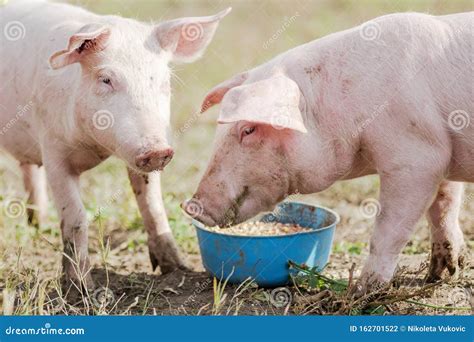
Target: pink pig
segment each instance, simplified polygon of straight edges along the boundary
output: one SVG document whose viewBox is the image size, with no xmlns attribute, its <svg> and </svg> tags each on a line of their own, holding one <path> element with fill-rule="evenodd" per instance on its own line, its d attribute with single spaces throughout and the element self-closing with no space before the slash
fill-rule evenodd
<svg viewBox="0 0 474 342">
<path fill-rule="evenodd" d="M 174 155 L 167 138 L 170 122 L 170 75 L 169 62 L 191 62 L 200 57 L 211 40 L 220 21 L 230 9 L 213 16 L 176 19 L 153 25 L 115 16 L 100 16 L 74 6 L 41 1 L 10 3 L 0 9 L 0 20 L 2 31 L 0 38 L 0 72 L 1 82 L 0 105 L 0 145 L 19 161 L 24 174 L 26 189 L 30 195 L 30 202 L 39 208 L 39 220 L 44 216 L 46 203 L 45 172 L 60 216 L 64 249 L 63 268 L 67 277 L 88 287 L 93 285 L 89 274 L 88 247 L 88 226 L 85 209 L 81 201 L 79 189 L 79 177 L 82 172 L 94 167 L 113 154 L 126 162 L 131 183 L 149 235 L 149 252 L 153 268 L 160 266 L 162 273 L 185 266 L 171 233 L 161 197 L 160 176 L 157 170 L 162 170 Z"/>
<path fill-rule="evenodd" d="M 464 182 L 474 182 L 474 135 L 472 82 L 474 78 L 472 61 L 474 16 L 472 12 L 439 17 L 413 13 L 387 15 L 346 31 L 339 32 L 295 48 L 251 70 L 238 75 L 212 89 L 203 103 L 203 110 L 221 102 L 214 152 L 207 169 L 192 200 L 203 206 L 195 217 L 206 224 L 223 226 L 244 221 L 263 211 L 272 210 L 276 204 L 292 193 L 310 194 L 324 190 L 338 180 L 378 174 L 381 180 L 380 201 L 381 209 L 370 244 L 370 252 L 358 284 L 358 291 L 366 291 L 369 286 L 389 281 L 393 275 L 400 251 L 407 242 L 418 220 L 427 210 L 431 225 L 432 253 L 428 280 L 440 279 L 445 268 L 453 275 L 462 262 L 463 236 L 458 219 Z M 182 205 L 190 214 L 197 213 L 188 203 Z"/>
</svg>

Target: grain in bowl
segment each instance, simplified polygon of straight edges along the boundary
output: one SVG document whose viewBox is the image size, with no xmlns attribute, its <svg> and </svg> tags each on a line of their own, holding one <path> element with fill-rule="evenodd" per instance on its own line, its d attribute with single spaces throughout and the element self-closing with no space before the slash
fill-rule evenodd
<svg viewBox="0 0 474 342">
<path fill-rule="evenodd" d="M 232 235 L 247 236 L 278 236 L 294 234 L 311 231 L 311 228 L 302 227 L 296 224 L 288 224 L 277 222 L 264 222 L 258 221 L 256 222 L 247 222 L 243 223 L 233 226 L 224 228 L 214 227 L 206 227 L 209 231 L 216 232 L 222 234 Z"/>
</svg>

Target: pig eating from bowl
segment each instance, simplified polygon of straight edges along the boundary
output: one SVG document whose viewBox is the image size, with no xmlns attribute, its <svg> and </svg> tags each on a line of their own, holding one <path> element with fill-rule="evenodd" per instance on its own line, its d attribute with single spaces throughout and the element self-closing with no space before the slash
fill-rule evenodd
<svg viewBox="0 0 474 342">
<path fill-rule="evenodd" d="M 191 62 L 200 57 L 210 42 L 220 21 L 230 9 L 213 16 L 181 18 L 156 24 L 143 23 L 122 17 L 97 15 L 75 6 L 41 1 L 8 3 L 0 8 L 0 26 L 5 29 L 0 38 L 0 73 L 2 81 L 0 96 L 0 145 L 20 162 L 30 203 L 39 209 L 39 221 L 46 215 L 46 174 L 61 221 L 60 225 L 64 247 L 63 260 L 63 273 L 78 286 L 92 287 L 88 254 L 88 222 L 85 209 L 80 197 L 79 178 L 81 173 L 94 167 L 113 154 L 127 163 L 129 177 L 149 236 L 148 245 L 153 268 L 160 267 L 163 273 L 185 266 L 171 233 L 162 201 L 159 173 L 169 162 L 174 154 L 167 137 L 170 126 L 170 62 Z"/>
<path fill-rule="evenodd" d="M 290 50 L 262 65 L 233 77 L 212 89 L 203 101 L 203 111 L 215 104 L 221 103 L 213 155 L 193 199 L 183 204 L 184 209 L 209 226 L 236 224 L 252 217 L 262 211 L 272 210 L 276 204 L 292 193 L 308 194 L 322 191 L 337 181 L 375 174 L 380 176 L 380 211 L 370 243 L 370 251 L 356 289 L 360 294 L 376 284 L 388 282 L 393 275 L 399 254 L 407 242 L 418 220 L 427 211 L 431 227 L 432 251 L 428 280 L 439 280 L 446 269 L 452 275 L 462 263 L 463 236 L 458 219 L 464 182 L 474 182 L 474 135 L 472 82 L 474 78 L 471 56 L 474 39 L 471 24 L 474 19 L 473 12 L 438 17 L 413 13 L 383 16 L 353 29 L 333 34 Z M 377 37 L 368 37 L 364 32 L 369 25 L 377 29 Z M 202 210 L 191 210 L 198 202 Z"/>
</svg>

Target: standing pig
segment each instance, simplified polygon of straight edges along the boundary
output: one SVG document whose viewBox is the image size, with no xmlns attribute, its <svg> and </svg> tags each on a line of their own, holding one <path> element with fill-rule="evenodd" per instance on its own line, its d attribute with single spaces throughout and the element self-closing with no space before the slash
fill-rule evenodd
<svg viewBox="0 0 474 342">
<path fill-rule="evenodd" d="M 438 17 L 422 14 L 408 13 L 383 16 L 353 29 L 334 34 L 295 48 L 256 68 L 238 75 L 212 89 L 203 103 L 203 110 L 221 102 L 214 153 L 192 201 L 182 204 L 185 210 L 206 224 L 223 226 L 241 222 L 262 211 L 271 210 L 277 202 L 294 193 L 308 194 L 322 191 L 338 180 L 378 174 L 381 180 L 380 200 L 381 208 L 370 243 L 370 254 L 359 279 L 358 290 L 366 291 L 368 286 L 389 281 L 393 275 L 399 254 L 421 216 L 427 211 L 431 224 L 432 253 L 428 280 L 438 280 L 446 268 L 452 275 L 462 263 L 463 236 L 458 219 L 464 182 L 474 182 L 474 126 L 471 121 L 474 110 L 472 88 L 473 73 L 472 56 L 474 38 L 472 28 L 473 12 Z M 195 209 L 196 203 L 203 206 L 200 211 Z"/>
<path fill-rule="evenodd" d="M 173 150 L 168 143 L 167 134 L 170 124 L 170 75 L 169 62 L 191 62 L 199 58 L 211 40 L 220 20 L 228 13 L 229 9 L 214 16 L 176 19 L 156 25 L 146 24 L 116 16 L 100 16 L 70 5 L 35 1 L 8 4 L 0 9 L 0 21 L 3 34 L 0 38 L 0 72 L 1 78 L 0 109 L 0 145 L 20 162 L 30 200 L 39 210 L 40 219 L 44 214 L 46 193 L 44 177 L 45 173 L 61 220 L 61 228 L 64 247 L 63 270 L 67 278 L 88 287 L 93 285 L 89 274 L 88 247 L 88 228 L 86 212 L 80 198 L 79 177 L 81 173 L 94 167 L 113 154 L 127 162 L 129 177 L 149 236 L 148 245 L 153 270 L 159 265 L 163 273 L 185 266 L 169 227 L 161 196 L 159 173 L 173 157 Z M 28 105 L 27 111 L 17 112 L 17 107 Z"/>
</svg>

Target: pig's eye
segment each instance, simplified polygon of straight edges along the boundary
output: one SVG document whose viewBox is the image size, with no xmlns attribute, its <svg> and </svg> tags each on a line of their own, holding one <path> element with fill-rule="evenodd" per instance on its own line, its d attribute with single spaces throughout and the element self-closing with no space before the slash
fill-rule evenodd
<svg viewBox="0 0 474 342">
<path fill-rule="evenodd" d="M 249 126 L 242 129 L 240 135 L 240 142 L 242 142 L 242 141 L 245 137 L 251 135 L 254 131 L 255 133 L 256 127 L 254 126 Z"/>
<path fill-rule="evenodd" d="M 98 80 L 99 80 L 100 83 L 109 86 L 107 87 L 112 87 L 112 82 L 110 77 L 106 76 L 99 76 Z"/>
<path fill-rule="evenodd" d="M 243 130 L 243 136 L 246 136 L 252 134 L 255 130 L 255 126 L 251 126 L 253 127 L 248 127 Z"/>
<path fill-rule="evenodd" d="M 98 75 L 97 82 L 97 87 L 96 94 L 100 96 L 112 93 L 115 89 L 116 83 L 115 85 L 113 80 L 112 82 L 112 78 L 108 75 L 102 74 L 103 75 Z"/>
</svg>

